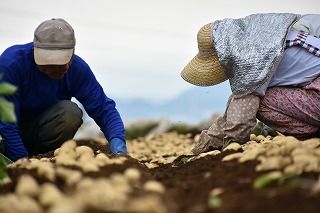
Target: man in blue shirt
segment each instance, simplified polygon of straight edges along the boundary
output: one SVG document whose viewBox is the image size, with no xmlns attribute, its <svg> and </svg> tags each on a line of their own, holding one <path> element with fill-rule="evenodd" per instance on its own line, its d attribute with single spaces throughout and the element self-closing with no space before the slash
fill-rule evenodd
<svg viewBox="0 0 320 213">
<path fill-rule="evenodd" d="M 106 96 L 102 88 L 87 63 L 73 52 L 76 42 L 73 29 L 64 19 L 52 19 L 43 22 L 35 29 L 33 42 L 21 45 L 15 45 L 5 50 L 0 57 L 0 73 L 4 73 L 1 80 L 12 84 L 18 87 L 18 91 L 14 95 L 6 97 L 8 101 L 14 103 L 18 124 L 0 122 L 0 133 L 3 139 L 4 147 L 4 154 L 12 160 L 47 152 L 56 149 L 65 141 L 73 138 L 82 123 L 82 110 L 74 103 L 70 101 L 73 96 L 82 104 L 88 115 L 94 119 L 101 129 L 109 143 L 110 150 L 116 154 L 126 154 L 125 130 L 122 120 L 115 106 L 115 102 Z"/>
</svg>

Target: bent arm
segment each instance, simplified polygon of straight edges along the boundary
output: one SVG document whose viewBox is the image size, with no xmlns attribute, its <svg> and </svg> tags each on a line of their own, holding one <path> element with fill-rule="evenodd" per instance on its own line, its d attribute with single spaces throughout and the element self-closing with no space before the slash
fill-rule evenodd
<svg viewBox="0 0 320 213">
<path fill-rule="evenodd" d="M 192 150 L 192 154 L 199 154 L 208 151 L 210 148 L 215 149 L 223 149 L 228 145 L 233 142 L 238 142 L 242 143 L 249 138 L 250 133 L 251 129 L 255 126 L 257 121 L 256 116 L 259 106 L 260 99 L 258 96 L 250 94 L 252 95 L 247 95 L 240 98 L 236 98 L 235 96 L 231 95 L 228 101 L 225 113 L 215 120 L 210 128 L 201 132 L 199 140 L 196 144 Z"/>
<path fill-rule="evenodd" d="M 125 144 L 125 131 L 123 122 L 117 109 L 114 101 L 105 95 L 104 91 L 99 83 L 96 79 L 89 67 L 85 67 L 85 70 L 81 70 L 81 76 L 75 76 L 73 80 L 73 84 L 75 85 L 75 89 L 74 94 L 75 94 L 75 98 L 79 100 L 84 107 L 89 116 L 93 118 L 104 134 L 107 140 L 110 142 L 115 138 L 122 140 Z"/>
</svg>

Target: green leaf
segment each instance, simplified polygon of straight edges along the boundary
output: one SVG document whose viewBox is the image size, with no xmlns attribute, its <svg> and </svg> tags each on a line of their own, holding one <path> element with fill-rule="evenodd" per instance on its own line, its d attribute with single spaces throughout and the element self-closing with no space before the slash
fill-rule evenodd
<svg viewBox="0 0 320 213">
<path fill-rule="evenodd" d="M 0 84 L 0 94 L 3 95 L 11 95 L 15 93 L 17 89 L 17 87 L 9 83 L 3 82 L 1 83 Z"/>
<path fill-rule="evenodd" d="M 184 165 L 185 164 L 187 163 L 189 158 L 185 157 L 181 159 L 181 161 Z"/>
<path fill-rule="evenodd" d="M 3 122 L 13 123 L 17 121 L 16 116 L 14 110 L 14 104 L 8 101 L 2 97 L 0 97 L 0 117 L 1 117 Z"/>
<path fill-rule="evenodd" d="M 210 208 L 218 208 L 222 206 L 222 202 L 221 198 L 220 198 L 217 196 L 209 196 L 208 200 L 208 204 Z"/>
<path fill-rule="evenodd" d="M 0 180 L 1 180 L 5 177 L 7 176 L 6 168 L 3 157 L 0 155 Z"/>
<path fill-rule="evenodd" d="M 262 175 L 256 178 L 253 184 L 254 189 L 258 189 L 266 186 L 272 182 L 273 181 L 275 180 L 268 175 L 269 174 L 265 174 L 263 175 Z"/>
</svg>

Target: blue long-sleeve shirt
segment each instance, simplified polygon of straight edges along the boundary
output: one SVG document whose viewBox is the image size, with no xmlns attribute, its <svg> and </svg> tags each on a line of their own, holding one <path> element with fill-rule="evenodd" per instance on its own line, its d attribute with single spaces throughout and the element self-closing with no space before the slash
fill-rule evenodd
<svg viewBox="0 0 320 213">
<path fill-rule="evenodd" d="M 74 55 L 71 66 L 63 78 L 56 80 L 50 78 L 39 70 L 34 60 L 33 50 L 33 42 L 21 45 L 17 45 L 10 47 L 4 51 L 0 57 L 0 73 L 4 73 L 0 81 L 10 83 L 18 87 L 17 91 L 14 95 L 6 96 L 7 100 L 13 102 L 15 106 L 15 111 L 18 122 L 26 121 L 38 115 L 50 106 L 62 100 L 70 100 L 73 96 L 81 103 L 90 117 L 94 119 L 97 124 L 101 129 L 108 141 L 114 138 L 119 138 L 125 142 L 125 133 L 124 126 L 118 111 L 115 107 L 115 102 L 106 96 L 100 84 L 99 84 L 90 68 L 85 61 L 78 56 Z M 18 124 L 5 123 L 0 120 L 0 133 L 3 138 L 7 156 L 13 160 L 28 156 L 28 153 L 19 134 Z"/>
</svg>

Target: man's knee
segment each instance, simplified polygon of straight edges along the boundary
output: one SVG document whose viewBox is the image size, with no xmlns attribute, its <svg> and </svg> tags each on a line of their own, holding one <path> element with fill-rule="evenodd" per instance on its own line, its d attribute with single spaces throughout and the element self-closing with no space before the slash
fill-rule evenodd
<svg viewBox="0 0 320 213">
<path fill-rule="evenodd" d="M 61 121 L 57 122 L 61 124 L 64 126 L 66 132 L 67 131 L 77 131 L 77 129 L 81 126 L 83 122 L 82 118 L 83 114 L 82 110 L 74 103 L 70 101 L 63 101 L 59 102 L 58 110 L 59 112 L 59 118 L 57 118 Z"/>
<path fill-rule="evenodd" d="M 74 135 L 82 124 L 83 122 L 82 117 L 83 113 L 81 109 L 74 103 L 68 100 L 64 100 L 52 106 L 46 113 L 42 118 L 40 122 L 39 137 L 40 141 L 56 140 L 53 138 L 62 138 L 66 137 L 68 139 Z"/>
</svg>

